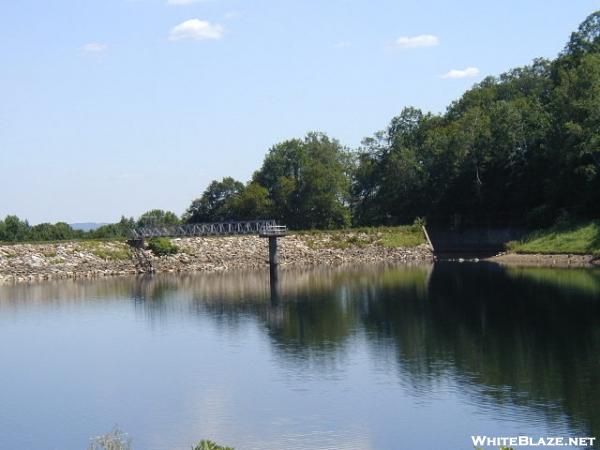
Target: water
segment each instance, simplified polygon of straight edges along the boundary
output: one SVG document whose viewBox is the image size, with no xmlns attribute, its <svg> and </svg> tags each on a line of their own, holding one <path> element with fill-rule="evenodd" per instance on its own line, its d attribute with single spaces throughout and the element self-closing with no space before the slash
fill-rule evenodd
<svg viewBox="0 0 600 450">
<path fill-rule="evenodd" d="M 189 450 L 191 444 L 206 437 L 240 449 L 472 449 L 470 435 L 600 436 L 600 274 L 599 270 L 507 269 L 490 264 L 444 264 L 429 267 L 356 269 L 285 272 L 272 290 L 266 272 L 60 282 L 0 288 L 0 448 L 8 450 L 85 450 L 91 437 L 109 431 L 116 424 L 131 435 L 136 450 Z"/>
</svg>

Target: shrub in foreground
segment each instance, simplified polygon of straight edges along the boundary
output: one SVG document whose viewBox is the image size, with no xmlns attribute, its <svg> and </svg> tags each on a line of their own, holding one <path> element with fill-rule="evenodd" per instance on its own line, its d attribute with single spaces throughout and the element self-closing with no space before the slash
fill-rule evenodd
<svg viewBox="0 0 600 450">
<path fill-rule="evenodd" d="M 131 441 L 128 435 L 116 427 L 112 431 L 104 435 L 94 438 L 89 445 L 88 450 L 132 450 Z"/>
<path fill-rule="evenodd" d="M 156 238 L 148 241 L 148 247 L 154 255 L 159 256 L 163 256 L 172 255 L 178 253 L 179 249 L 176 245 L 171 242 L 169 238 Z"/>
<path fill-rule="evenodd" d="M 128 434 L 116 427 L 110 432 L 92 439 L 90 444 L 87 450 L 133 450 L 132 441 Z M 234 448 L 230 447 L 221 446 L 209 440 L 203 440 L 191 449 L 193 450 L 235 450 Z"/>
<path fill-rule="evenodd" d="M 221 446 L 209 440 L 202 440 L 200 443 L 195 446 L 192 450 L 235 450 L 231 447 L 227 447 Z"/>
</svg>

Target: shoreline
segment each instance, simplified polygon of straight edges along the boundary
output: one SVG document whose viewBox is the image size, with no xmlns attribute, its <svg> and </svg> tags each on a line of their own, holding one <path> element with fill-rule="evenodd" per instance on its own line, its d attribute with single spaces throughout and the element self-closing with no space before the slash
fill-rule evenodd
<svg viewBox="0 0 600 450">
<path fill-rule="evenodd" d="M 237 269 L 247 270 L 268 268 L 268 240 L 255 236 L 230 236 L 226 237 L 205 237 L 170 239 L 179 249 L 178 254 L 158 257 L 149 250 L 135 249 L 120 241 L 73 241 L 43 244 L 19 244 L 0 246 L 0 284 L 7 284 L 67 279 L 87 279 L 114 276 L 129 276 L 150 273 L 150 263 L 154 273 L 175 273 L 216 272 Z M 342 235 L 325 233 L 293 235 L 280 239 L 279 260 L 281 268 L 328 266 L 339 266 L 347 264 L 365 264 L 380 263 L 409 264 L 432 263 L 435 257 L 426 243 L 412 247 L 386 247 L 370 235 L 353 232 L 349 232 Z"/>
<path fill-rule="evenodd" d="M 542 267 L 575 268 L 589 268 L 600 267 L 600 256 L 596 255 L 563 254 L 515 253 L 502 253 L 498 255 L 483 259 L 484 261 L 488 261 L 507 266 Z"/>
<path fill-rule="evenodd" d="M 205 237 L 170 239 L 180 249 L 176 255 L 157 257 L 149 250 L 135 249 L 120 241 L 69 241 L 54 243 L 17 244 L 0 246 L 0 284 L 7 284 L 68 279 L 88 279 L 119 276 L 143 275 L 151 272 L 149 262 L 155 273 L 184 273 L 268 269 L 268 246 L 266 240 L 255 236 L 230 236 L 226 237 Z M 427 244 L 421 244 L 414 247 L 385 247 L 377 240 L 364 238 L 360 233 L 348 232 L 341 236 L 327 233 L 290 235 L 280 240 L 280 268 L 329 267 L 385 263 L 400 264 L 414 264 L 433 263 L 437 259 Z M 600 267 L 600 258 L 596 255 L 502 253 L 491 257 L 455 259 L 459 261 L 476 261 L 496 263 L 505 266 L 581 268 Z"/>
</svg>

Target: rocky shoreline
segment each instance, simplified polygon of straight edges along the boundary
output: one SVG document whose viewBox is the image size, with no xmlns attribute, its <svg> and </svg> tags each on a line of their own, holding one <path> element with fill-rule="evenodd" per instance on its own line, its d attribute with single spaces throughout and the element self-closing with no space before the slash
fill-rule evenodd
<svg viewBox="0 0 600 450">
<path fill-rule="evenodd" d="M 131 275 L 146 273 L 152 270 L 158 273 L 223 271 L 233 269 L 255 269 L 268 267 L 268 241 L 255 236 L 233 236 L 229 237 L 216 237 L 171 239 L 180 250 L 174 255 L 158 257 L 146 249 L 140 250 L 132 248 L 122 241 L 90 241 L 37 244 L 17 244 L 0 246 L 0 283 L 12 283 L 73 278 L 90 278 Z M 425 244 L 410 248 L 391 248 L 371 239 L 363 239 L 359 233 L 345 235 L 351 238 L 340 240 L 339 235 L 322 234 L 292 235 L 279 240 L 279 261 L 282 267 L 303 266 L 336 266 L 346 264 L 365 264 L 386 262 L 401 264 L 431 263 L 434 258 L 430 248 Z"/>
</svg>

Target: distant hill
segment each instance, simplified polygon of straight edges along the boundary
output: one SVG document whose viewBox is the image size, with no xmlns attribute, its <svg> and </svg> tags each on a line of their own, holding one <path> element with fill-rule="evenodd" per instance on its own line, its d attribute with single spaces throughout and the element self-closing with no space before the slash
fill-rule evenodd
<svg viewBox="0 0 600 450">
<path fill-rule="evenodd" d="M 104 225 L 108 225 L 105 223 L 93 223 L 89 222 L 91 223 L 74 223 L 70 224 L 71 227 L 76 230 L 89 231 L 95 230 Z"/>
</svg>

